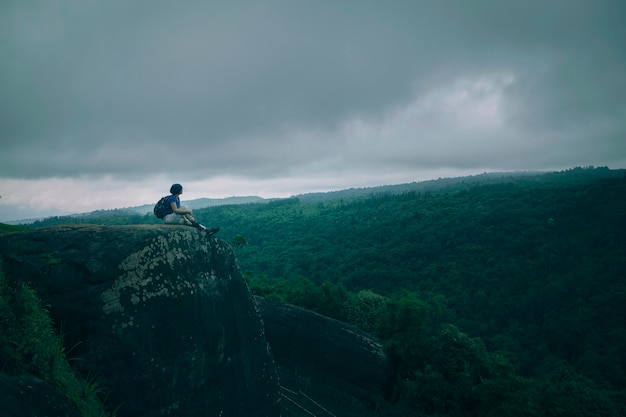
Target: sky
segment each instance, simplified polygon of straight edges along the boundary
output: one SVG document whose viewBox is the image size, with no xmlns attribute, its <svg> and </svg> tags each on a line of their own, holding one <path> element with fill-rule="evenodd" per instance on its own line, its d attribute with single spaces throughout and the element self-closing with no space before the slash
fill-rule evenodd
<svg viewBox="0 0 626 417">
<path fill-rule="evenodd" d="M 626 168 L 626 3 L 622 0 L 388 0 L 267 0 L 261 1 L 154 0 L 2 0 L 0 6 L 0 221 L 153 204 L 176 182 L 184 185 L 183 199 L 257 195 L 267 198 L 504 171 L 559 170 L 582 166 Z"/>
</svg>

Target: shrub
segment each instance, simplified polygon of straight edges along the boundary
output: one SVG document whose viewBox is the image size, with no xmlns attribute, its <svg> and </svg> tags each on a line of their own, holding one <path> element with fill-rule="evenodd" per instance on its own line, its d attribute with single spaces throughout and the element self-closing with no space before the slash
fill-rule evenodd
<svg viewBox="0 0 626 417">
<path fill-rule="evenodd" d="M 62 335 L 57 332 L 47 310 L 43 307 L 34 290 L 22 282 L 11 284 L 0 269 L 0 369 L 11 374 L 31 373 L 55 387 L 77 407 L 85 417 L 102 417 L 109 416 L 98 396 L 101 391 L 96 377 L 86 379 L 73 369 L 66 357 Z"/>
</svg>

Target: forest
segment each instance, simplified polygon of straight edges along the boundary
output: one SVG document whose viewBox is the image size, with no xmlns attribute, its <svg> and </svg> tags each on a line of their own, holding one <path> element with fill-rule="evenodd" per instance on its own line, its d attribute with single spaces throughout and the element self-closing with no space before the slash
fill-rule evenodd
<svg viewBox="0 0 626 417">
<path fill-rule="evenodd" d="M 386 416 L 626 416 L 626 171 L 580 166 L 567 171 L 517 176 L 490 176 L 481 181 L 447 181 L 445 186 L 432 189 L 413 187 L 380 187 L 367 192 L 294 197 L 263 203 L 216 206 L 193 211 L 205 225 L 222 227 L 217 237 L 231 241 L 241 268 L 254 294 L 295 304 L 358 326 L 382 339 L 395 364 L 395 377 L 386 398 L 372 401 L 388 405 Z M 48 218 L 28 225 L 32 228 L 71 223 L 120 224 L 159 224 L 155 216 L 102 211 L 89 216 Z"/>
</svg>

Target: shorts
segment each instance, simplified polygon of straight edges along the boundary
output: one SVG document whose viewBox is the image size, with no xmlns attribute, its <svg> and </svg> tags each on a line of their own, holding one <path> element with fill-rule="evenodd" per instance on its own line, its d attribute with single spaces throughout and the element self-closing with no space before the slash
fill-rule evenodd
<svg viewBox="0 0 626 417">
<path fill-rule="evenodd" d="M 167 224 L 182 225 L 188 225 L 195 220 L 192 215 L 186 214 L 170 213 L 163 218 L 163 223 Z M 182 206 L 179 208 L 189 208 L 186 206 Z"/>
</svg>

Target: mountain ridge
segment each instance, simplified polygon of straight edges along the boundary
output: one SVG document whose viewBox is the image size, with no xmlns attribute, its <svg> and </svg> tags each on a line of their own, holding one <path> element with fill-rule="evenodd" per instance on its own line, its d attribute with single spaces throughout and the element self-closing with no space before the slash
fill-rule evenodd
<svg viewBox="0 0 626 417">
<path fill-rule="evenodd" d="M 210 198 L 206 197 L 184 201 L 193 210 L 226 205 L 231 205 L 265 203 L 295 199 L 305 202 L 318 202 L 365 197 L 374 194 L 396 194 L 408 192 L 418 192 L 439 191 L 461 185 L 469 186 L 480 183 L 518 180 L 523 178 L 548 181 L 558 181 L 562 176 L 567 176 L 568 180 L 572 180 L 574 174 L 578 173 L 581 180 L 623 177 L 626 173 L 626 169 L 610 169 L 606 167 L 577 167 L 560 171 L 507 171 L 485 172 L 481 174 L 467 176 L 438 178 L 429 180 L 406 183 L 363 187 L 354 187 L 340 190 L 297 194 L 284 198 L 265 198 L 258 196 L 235 196 L 223 198 Z M 147 203 L 142 205 L 119 208 L 97 210 L 88 212 L 26 218 L 1 222 L 10 225 L 28 224 L 51 217 L 69 217 L 110 216 L 137 214 L 143 215 L 151 213 L 155 203 Z"/>
</svg>

